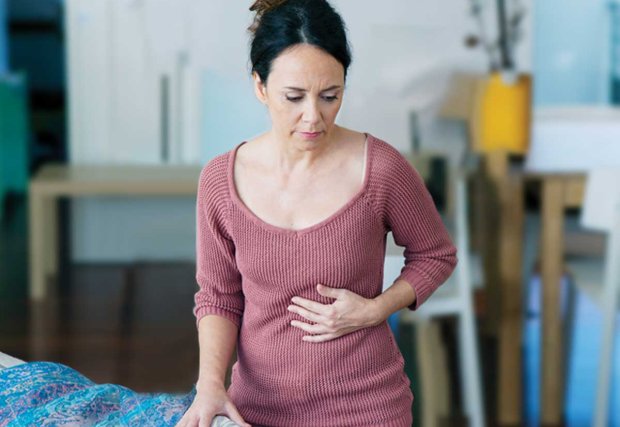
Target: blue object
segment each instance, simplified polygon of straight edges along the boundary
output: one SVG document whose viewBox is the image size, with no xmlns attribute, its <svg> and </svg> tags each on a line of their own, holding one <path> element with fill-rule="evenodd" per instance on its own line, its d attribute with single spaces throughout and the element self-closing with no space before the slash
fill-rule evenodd
<svg viewBox="0 0 620 427">
<path fill-rule="evenodd" d="M 399 335 L 399 313 L 397 312 L 391 315 L 388 319 L 388 323 L 392 331 L 392 332 L 396 339 L 398 339 Z"/>
<path fill-rule="evenodd" d="M 587 295 L 577 290 L 575 293 L 573 326 L 571 332 L 571 347 L 566 359 L 566 390 L 564 402 L 564 416 L 568 427 L 590 426 L 594 418 L 596 387 L 602 330 L 602 313 L 596 303 Z M 528 287 L 528 299 L 524 330 L 524 391 L 525 419 L 527 427 L 540 426 L 540 411 L 541 315 L 541 284 L 539 276 L 533 276 Z M 614 363 L 610 408 L 609 427 L 620 427 L 620 390 L 620 363 Z M 563 315 L 567 314 L 567 294 L 570 287 L 576 288 L 570 282 L 567 277 L 563 277 L 561 284 L 562 288 L 562 305 Z M 620 333 L 615 337 L 615 361 L 620 360 Z M 620 331 L 620 316 L 617 317 L 618 324 L 617 331 Z"/>
<path fill-rule="evenodd" d="M 76 371 L 62 364 L 46 362 L 34 362 L 19 365 L 0 371 L 0 424 L 4 426 L 75 425 L 103 426 L 129 425 L 175 426 L 192 402 L 196 392 L 195 387 L 186 395 L 137 393 L 123 386 L 111 384 L 96 384 Z"/>
</svg>

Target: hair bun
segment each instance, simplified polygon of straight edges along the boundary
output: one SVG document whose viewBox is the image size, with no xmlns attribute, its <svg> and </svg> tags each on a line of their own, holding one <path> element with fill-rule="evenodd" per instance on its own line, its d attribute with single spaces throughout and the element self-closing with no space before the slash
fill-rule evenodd
<svg viewBox="0 0 620 427">
<path fill-rule="evenodd" d="M 254 11 L 258 14 L 256 15 L 261 15 L 285 2 L 287 0 L 256 0 L 249 10 Z"/>
<path fill-rule="evenodd" d="M 248 9 L 256 13 L 253 24 L 248 28 L 249 31 L 254 32 L 258 26 L 260 19 L 264 14 L 286 2 L 286 0 L 255 0 L 254 4 Z"/>
</svg>

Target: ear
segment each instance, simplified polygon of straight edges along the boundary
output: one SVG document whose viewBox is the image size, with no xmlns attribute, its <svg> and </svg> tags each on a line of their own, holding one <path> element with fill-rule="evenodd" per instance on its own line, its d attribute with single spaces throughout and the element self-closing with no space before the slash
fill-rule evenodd
<svg viewBox="0 0 620 427">
<path fill-rule="evenodd" d="M 253 74 L 255 95 L 261 103 L 266 104 L 267 102 L 267 91 L 266 87 L 261 80 L 259 75 L 257 74 L 259 73 L 254 72 Z"/>
</svg>

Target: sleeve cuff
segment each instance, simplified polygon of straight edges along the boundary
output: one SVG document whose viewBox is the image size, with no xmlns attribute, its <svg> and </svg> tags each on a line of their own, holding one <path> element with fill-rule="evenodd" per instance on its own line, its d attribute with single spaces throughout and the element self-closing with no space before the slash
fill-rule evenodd
<svg viewBox="0 0 620 427">
<path fill-rule="evenodd" d="M 195 310 L 194 312 L 196 319 L 196 327 L 198 328 L 199 323 L 201 319 L 207 315 L 216 315 L 223 318 L 227 319 L 235 324 L 239 328 L 241 325 L 241 315 L 229 310 L 224 309 L 219 307 L 211 306 L 204 306 Z"/>
<path fill-rule="evenodd" d="M 437 288 L 431 284 L 430 280 L 414 269 L 406 268 L 396 280 L 403 280 L 410 284 L 414 290 L 416 295 L 416 299 L 412 304 L 408 306 L 408 309 L 413 311 L 418 309 L 430 296 L 434 291 Z"/>
</svg>

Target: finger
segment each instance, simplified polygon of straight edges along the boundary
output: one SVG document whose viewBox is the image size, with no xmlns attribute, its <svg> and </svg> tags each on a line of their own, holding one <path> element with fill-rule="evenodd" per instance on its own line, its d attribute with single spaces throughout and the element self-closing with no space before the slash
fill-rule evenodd
<svg viewBox="0 0 620 427">
<path fill-rule="evenodd" d="M 294 320 L 290 322 L 292 326 L 297 327 L 307 332 L 314 334 L 319 334 L 333 332 L 329 330 L 325 325 L 321 324 L 310 324 L 303 322 L 298 321 Z"/>
<path fill-rule="evenodd" d="M 293 303 L 312 311 L 316 313 L 323 313 L 327 310 L 330 305 L 325 305 L 314 301 L 299 297 L 293 297 L 292 300 Z"/>
<path fill-rule="evenodd" d="M 323 342 L 331 340 L 337 338 L 339 335 L 332 333 L 328 333 L 330 334 L 324 334 L 307 336 L 303 336 L 302 339 L 304 341 L 315 343 Z"/>
<path fill-rule="evenodd" d="M 343 290 L 344 289 L 337 288 L 333 288 L 326 286 L 322 284 L 317 284 L 317 292 L 323 296 L 336 299 L 342 294 Z"/>
<path fill-rule="evenodd" d="M 312 312 L 302 307 L 292 305 L 288 307 L 288 310 L 298 314 L 310 321 L 317 323 L 320 323 L 324 321 L 323 316 L 320 315 Z"/>
<path fill-rule="evenodd" d="M 188 421 L 188 413 L 187 411 L 184 415 L 178 422 L 175 426 L 176 427 L 187 427 Z"/>
<path fill-rule="evenodd" d="M 193 427 L 197 425 L 197 419 L 193 419 L 195 418 L 191 415 L 183 418 L 181 426 L 184 427 Z"/>
<path fill-rule="evenodd" d="M 230 402 L 228 402 L 227 408 L 230 419 L 240 426 L 245 427 L 250 427 L 250 425 L 244 421 L 244 420 L 240 414 L 235 406 L 235 405 Z"/>
</svg>

